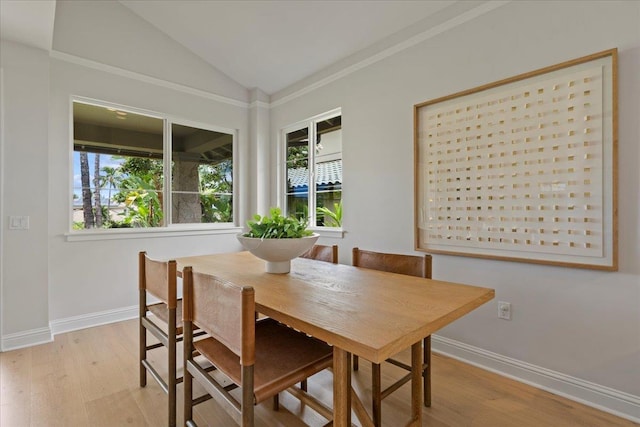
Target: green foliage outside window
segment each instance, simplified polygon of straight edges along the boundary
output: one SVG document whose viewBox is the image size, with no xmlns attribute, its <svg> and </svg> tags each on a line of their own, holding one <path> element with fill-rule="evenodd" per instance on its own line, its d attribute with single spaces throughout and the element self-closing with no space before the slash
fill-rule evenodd
<svg viewBox="0 0 640 427">
<path fill-rule="evenodd" d="M 122 160 L 121 165 L 114 167 L 104 167 L 100 169 L 100 182 L 96 192 L 108 188 L 107 206 L 92 206 L 92 214 L 95 215 L 96 208 L 100 209 L 105 219 L 101 228 L 157 227 L 164 225 L 163 200 L 163 161 L 158 159 L 113 156 L 113 159 Z M 202 211 L 201 223 L 233 222 L 232 190 L 232 161 L 228 160 L 215 165 L 200 164 L 199 171 L 200 203 Z M 112 216 L 110 214 L 112 203 L 122 206 L 122 212 Z M 73 230 L 88 228 L 83 221 L 74 221 Z M 74 194 L 74 200 L 78 196 Z"/>
<path fill-rule="evenodd" d="M 333 203 L 333 210 L 325 206 L 319 207 L 316 210 L 318 217 L 323 220 L 325 226 L 338 227 L 342 227 L 342 200 L 338 203 Z"/>
<path fill-rule="evenodd" d="M 215 165 L 201 165 L 199 169 L 200 193 L 201 191 L 202 223 L 221 222 L 233 222 L 232 197 L 232 161 L 228 160 Z"/>
</svg>

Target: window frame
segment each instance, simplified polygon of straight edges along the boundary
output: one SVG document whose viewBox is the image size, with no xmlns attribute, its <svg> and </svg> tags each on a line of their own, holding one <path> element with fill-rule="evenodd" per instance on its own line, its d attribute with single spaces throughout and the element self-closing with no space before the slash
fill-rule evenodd
<svg viewBox="0 0 640 427">
<path fill-rule="evenodd" d="M 69 173 L 67 189 L 68 193 L 67 210 L 67 232 L 64 237 L 68 241 L 105 240 L 125 238 L 158 237 L 182 235 L 186 236 L 208 234 L 234 234 L 241 231 L 242 227 L 238 226 L 239 211 L 238 182 L 238 130 L 182 118 L 168 114 L 111 102 L 79 96 L 71 96 L 69 103 Z M 111 108 L 131 113 L 163 120 L 163 214 L 166 219 L 165 225 L 156 227 L 134 228 L 101 228 L 74 230 L 73 225 L 74 141 L 74 103 L 82 103 L 105 108 Z M 215 132 L 225 133 L 231 135 L 233 155 L 232 162 L 232 179 L 233 185 L 232 196 L 233 222 L 215 223 L 172 223 L 172 201 L 173 195 L 171 178 L 172 152 L 172 124 L 192 127 Z"/>
<path fill-rule="evenodd" d="M 308 132 L 308 167 L 309 171 L 308 184 L 308 200 L 307 204 L 309 213 L 309 229 L 323 236 L 343 238 L 343 234 L 344 222 L 341 227 L 319 226 L 315 225 L 317 217 L 315 207 L 317 202 L 316 179 L 316 157 L 315 148 L 311 142 L 316 140 L 317 127 L 317 123 L 338 116 L 343 116 L 341 106 L 331 110 L 291 124 L 281 128 L 279 133 L 278 154 L 278 205 L 286 213 L 287 201 L 287 134 L 300 129 L 307 128 Z M 342 182 L 341 199 L 344 201 L 344 187 Z M 342 145 L 341 152 L 345 149 Z"/>
</svg>

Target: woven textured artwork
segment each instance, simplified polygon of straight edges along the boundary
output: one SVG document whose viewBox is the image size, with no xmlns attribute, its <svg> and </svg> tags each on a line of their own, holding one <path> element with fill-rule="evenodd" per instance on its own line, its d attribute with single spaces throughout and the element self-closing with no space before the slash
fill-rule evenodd
<svg viewBox="0 0 640 427">
<path fill-rule="evenodd" d="M 418 246 L 449 252 L 464 252 L 513 258 L 598 264 L 610 254 L 605 237 L 611 221 L 611 196 L 604 188 L 612 184 L 606 177 L 611 174 L 611 129 L 611 102 L 605 100 L 611 93 L 604 81 L 607 71 L 601 62 L 587 66 L 564 68 L 553 73 L 476 93 L 422 106 L 416 106 L 416 223 L 418 231 Z"/>
</svg>

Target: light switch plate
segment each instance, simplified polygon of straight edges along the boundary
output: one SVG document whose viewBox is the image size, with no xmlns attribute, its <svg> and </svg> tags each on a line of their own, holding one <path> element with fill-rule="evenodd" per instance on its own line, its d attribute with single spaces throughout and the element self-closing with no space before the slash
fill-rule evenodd
<svg viewBox="0 0 640 427">
<path fill-rule="evenodd" d="M 9 219 L 9 229 L 12 230 L 28 230 L 29 228 L 29 216 L 10 216 Z"/>
</svg>

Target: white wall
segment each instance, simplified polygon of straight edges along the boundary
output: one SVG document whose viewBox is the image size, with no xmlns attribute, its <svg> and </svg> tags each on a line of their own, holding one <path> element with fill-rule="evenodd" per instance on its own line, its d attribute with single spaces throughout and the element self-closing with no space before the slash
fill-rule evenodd
<svg viewBox="0 0 640 427">
<path fill-rule="evenodd" d="M 3 187 L 1 196 L 3 237 L 2 246 L 2 305 L 1 310 L 3 333 L 9 334 L 21 331 L 28 331 L 37 338 L 46 337 L 49 317 L 48 306 L 47 272 L 48 262 L 47 226 L 48 218 L 47 212 L 48 196 L 47 185 L 48 163 L 47 159 L 48 123 L 49 62 L 47 53 L 38 49 L 26 48 L 16 44 L 2 42 L 0 49 L 0 61 L 3 71 L 2 104 L 3 124 L 2 133 L 3 155 L 0 166 L 3 177 Z M 30 230 L 8 230 L 8 216 L 29 216 Z"/>
<path fill-rule="evenodd" d="M 619 188 L 620 271 L 613 273 L 441 255 L 434 255 L 434 278 L 496 288 L 496 299 L 439 332 L 440 337 L 471 346 L 479 362 L 482 352 L 490 351 L 494 362 L 501 359 L 539 373 L 546 369 L 566 383 L 585 385 L 599 391 L 612 390 L 604 403 L 591 395 L 583 398 L 640 418 L 640 334 L 639 197 L 640 191 L 639 156 L 640 2 L 512 2 L 378 62 L 333 81 L 324 74 L 325 85 L 312 78 L 296 86 L 318 84 L 318 88 L 297 97 L 289 91 L 274 95 L 276 108 L 272 108 L 271 131 L 274 151 L 279 128 L 336 107 L 342 107 L 345 240 L 339 241 L 341 263 L 350 263 L 350 248 L 357 247 L 401 253 L 413 253 L 413 104 L 618 46 L 620 59 Z M 513 321 L 497 320 L 498 300 L 512 303 Z M 434 346 L 453 352 L 444 339 Z M 533 382 L 544 379 L 529 372 Z M 580 392 L 577 386 L 568 392 Z"/>
<path fill-rule="evenodd" d="M 263 215 L 268 214 L 270 205 L 269 192 L 271 169 L 271 160 L 269 148 L 269 122 L 270 118 L 269 109 L 269 96 L 259 89 L 255 88 L 251 90 L 250 119 L 250 163 L 249 186 L 250 190 L 244 199 L 251 216 L 255 213 Z"/>
<path fill-rule="evenodd" d="M 238 137 L 235 156 L 240 200 L 237 206 L 239 224 L 248 217 L 249 125 L 248 91 L 176 44 L 116 2 L 74 2 L 58 2 L 54 39 L 55 51 L 51 53 L 2 40 L 0 64 L 3 70 L 2 191 L 2 284 L 2 348 L 6 350 L 50 340 L 53 333 L 137 315 L 136 253 L 144 249 L 157 258 L 237 250 L 241 248 L 234 235 L 238 228 L 195 234 L 150 235 L 146 237 L 110 240 L 68 241 L 71 197 L 71 96 L 80 96 L 158 112 L 177 120 L 234 130 Z M 8 215 L 30 216 L 30 230 L 8 230 Z"/>
</svg>

